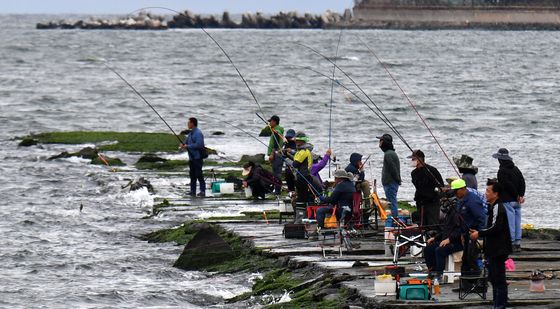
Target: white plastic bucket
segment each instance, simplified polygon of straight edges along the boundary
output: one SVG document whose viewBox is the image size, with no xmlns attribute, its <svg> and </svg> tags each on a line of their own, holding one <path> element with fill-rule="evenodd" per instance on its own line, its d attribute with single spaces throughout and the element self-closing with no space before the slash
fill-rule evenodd
<svg viewBox="0 0 560 309">
<path fill-rule="evenodd" d="M 246 187 L 244 191 L 245 193 L 245 197 L 247 198 L 251 198 L 252 196 L 252 191 L 250 187 Z"/>
<path fill-rule="evenodd" d="M 221 183 L 220 186 L 220 193 L 225 194 L 230 194 L 234 193 L 234 184 L 232 183 Z"/>
</svg>

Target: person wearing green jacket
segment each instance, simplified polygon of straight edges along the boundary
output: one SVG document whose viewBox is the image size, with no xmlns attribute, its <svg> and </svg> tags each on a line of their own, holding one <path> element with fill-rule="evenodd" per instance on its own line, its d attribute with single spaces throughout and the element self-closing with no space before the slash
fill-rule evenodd
<svg viewBox="0 0 560 309">
<path fill-rule="evenodd" d="M 389 134 L 384 134 L 378 138 L 379 140 L 379 146 L 384 153 L 384 157 L 382 171 L 382 183 L 387 200 L 391 203 L 391 213 L 393 218 L 398 219 L 398 210 L 397 195 L 399 187 L 402 183 L 400 173 L 400 162 L 393 145 L 393 137 Z"/>
<path fill-rule="evenodd" d="M 269 157 L 269 161 L 271 164 L 273 174 L 278 178 L 276 179 L 281 179 L 283 166 L 283 161 L 281 152 L 284 142 L 284 129 L 280 125 L 280 119 L 276 114 L 269 119 L 269 126 L 272 132 L 269 141 L 268 150 L 267 154 Z M 281 189 L 282 185 L 280 183 L 275 185 L 274 194 L 278 195 L 281 193 Z"/>
</svg>

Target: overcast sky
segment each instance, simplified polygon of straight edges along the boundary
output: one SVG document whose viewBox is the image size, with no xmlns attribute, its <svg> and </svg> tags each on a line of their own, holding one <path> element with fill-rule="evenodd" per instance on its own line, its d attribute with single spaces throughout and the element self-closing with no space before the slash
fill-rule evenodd
<svg viewBox="0 0 560 309">
<path fill-rule="evenodd" d="M 232 13 L 241 13 L 249 11 L 253 12 L 260 11 L 266 13 L 274 13 L 280 11 L 287 11 L 296 10 L 300 12 L 321 13 L 328 9 L 343 13 L 345 8 L 349 8 L 353 5 L 353 0 L 197 0 L 193 1 L 177 0 L 0 0 L 0 14 L 11 13 L 37 13 L 41 14 L 74 13 L 86 13 L 99 14 L 106 13 L 125 14 L 143 7 L 154 6 L 162 6 L 178 10 L 188 9 L 196 13 L 222 13 L 225 9 Z"/>
</svg>

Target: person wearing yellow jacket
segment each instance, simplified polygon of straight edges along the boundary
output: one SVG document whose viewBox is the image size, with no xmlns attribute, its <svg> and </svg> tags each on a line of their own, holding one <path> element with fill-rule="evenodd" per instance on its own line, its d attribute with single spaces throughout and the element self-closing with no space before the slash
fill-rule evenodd
<svg viewBox="0 0 560 309">
<path fill-rule="evenodd" d="M 293 157 L 293 168 L 296 175 L 296 186 L 297 202 L 306 203 L 313 202 L 314 198 L 313 189 L 312 187 L 313 181 L 310 171 L 313 163 L 312 154 L 313 145 L 309 144 L 309 138 L 302 132 L 298 132 L 295 137 L 296 148 L 296 152 Z"/>
</svg>

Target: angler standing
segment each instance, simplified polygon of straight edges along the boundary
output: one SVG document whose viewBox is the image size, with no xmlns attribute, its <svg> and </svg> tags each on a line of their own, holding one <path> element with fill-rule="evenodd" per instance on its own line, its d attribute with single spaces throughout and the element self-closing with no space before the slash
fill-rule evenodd
<svg viewBox="0 0 560 309">
<path fill-rule="evenodd" d="M 182 149 L 186 149 L 189 155 L 190 196 L 194 196 L 205 197 L 206 186 L 202 170 L 203 166 L 203 160 L 206 154 L 204 141 L 204 137 L 201 131 L 198 127 L 198 120 L 195 118 L 189 118 L 187 125 L 191 131 L 187 136 L 184 142 L 180 147 Z M 200 191 L 198 195 L 196 195 L 196 184 L 198 180 L 200 187 Z"/>
<path fill-rule="evenodd" d="M 503 187 L 503 191 L 500 200 L 504 205 L 507 212 L 510 234 L 513 246 L 513 250 L 517 252 L 521 251 L 521 240 L 522 236 L 521 225 L 521 204 L 523 204 L 525 200 L 524 198 L 526 186 L 524 178 L 522 173 L 515 165 L 507 149 L 501 147 L 497 153 L 493 155 L 493 158 L 498 159 L 500 166 L 497 175 L 497 180 Z"/>
<path fill-rule="evenodd" d="M 297 132 L 295 139 L 297 151 L 293 157 L 293 167 L 296 173 L 296 188 L 297 202 L 306 203 L 313 202 L 315 193 L 312 190 L 311 184 L 313 184 L 313 179 L 310 172 L 312 165 L 312 157 L 311 150 L 313 149 L 313 145 L 309 144 L 309 139 L 304 132 Z"/>
<path fill-rule="evenodd" d="M 425 163 L 425 154 L 420 150 L 415 150 L 409 158 L 411 159 L 411 166 L 415 168 L 411 173 L 412 182 L 416 189 L 414 198 L 419 216 L 421 226 L 433 226 L 439 224 L 440 205 L 439 200 L 439 196 L 435 189 L 445 186 L 441 175 L 438 170 L 434 167 Z"/>
<path fill-rule="evenodd" d="M 282 174 L 283 162 L 281 151 L 284 143 L 284 129 L 280 125 L 280 118 L 274 114 L 269 120 L 269 126 L 272 132 L 269 141 L 268 150 L 267 154 L 272 167 L 272 171 L 274 175 L 277 179 L 281 179 Z M 282 187 L 280 182 L 280 184 L 275 185 L 274 194 L 279 195 Z"/>
<path fill-rule="evenodd" d="M 393 145 L 393 137 L 389 134 L 384 134 L 380 137 L 376 137 L 379 139 L 379 146 L 384 153 L 384 157 L 382 171 L 382 183 L 387 200 L 391 203 L 391 214 L 394 219 L 398 219 L 398 212 L 397 195 L 399 187 L 402 183 L 400 173 L 400 162 Z"/>
<path fill-rule="evenodd" d="M 489 204 L 489 214 L 487 224 L 488 228 L 476 230 L 470 229 L 470 239 L 474 241 L 483 236 L 485 242 L 484 247 L 484 252 L 488 262 L 488 280 L 492 283 L 494 308 L 506 308 L 508 296 L 508 287 L 506 279 L 506 275 L 505 262 L 512 251 L 511 237 L 509 232 L 507 211 L 502 200 L 503 187 L 500 183 L 489 181 L 486 191 L 486 197 Z"/>
</svg>

